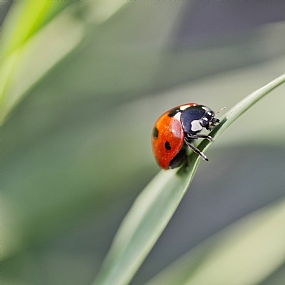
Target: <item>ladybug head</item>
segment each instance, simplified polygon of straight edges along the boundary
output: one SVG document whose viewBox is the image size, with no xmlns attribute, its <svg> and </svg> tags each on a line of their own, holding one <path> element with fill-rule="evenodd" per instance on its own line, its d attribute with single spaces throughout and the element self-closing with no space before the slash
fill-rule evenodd
<svg viewBox="0 0 285 285">
<path fill-rule="evenodd" d="M 200 125 L 204 128 L 205 128 L 210 131 L 211 130 L 212 130 L 215 125 L 220 122 L 220 120 L 216 118 L 215 119 L 215 114 L 212 110 L 207 107 L 203 106 L 204 111 L 205 109 L 205 114 L 203 116 L 199 121 Z"/>
<path fill-rule="evenodd" d="M 185 133 L 190 134 L 196 134 L 202 131 L 203 128 L 206 128 L 208 130 L 212 130 L 213 127 L 218 123 L 219 123 L 219 119 L 215 118 L 215 113 L 209 108 L 203 105 L 195 105 L 197 106 L 192 106 L 182 111 L 181 118 L 181 122 Z"/>
</svg>

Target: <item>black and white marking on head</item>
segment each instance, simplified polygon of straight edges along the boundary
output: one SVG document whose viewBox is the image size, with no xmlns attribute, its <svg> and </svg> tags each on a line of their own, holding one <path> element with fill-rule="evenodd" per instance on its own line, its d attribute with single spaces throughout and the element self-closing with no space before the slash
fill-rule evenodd
<svg viewBox="0 0 285 285">
<path fill-rule="evenodd" d="M 205 107 L 202 105 L 199 105 L 195 106 L 191 106 L 185 109 L 182 113 L 181 117 L 181 121 L 183 128 L 186 133 L 196 133 L 201 131 L 203 127 L 200 122 L 201 118 L 203 118 L 207 110 L 207 107 Z"/>
<path fill-rule="evenodd" d="M 198 132 L 202 130 L 202 127 L 200 123 L 200 120 L 193 120 L 191 123 L 191 131 L 194 132 Z"/>
</svg>

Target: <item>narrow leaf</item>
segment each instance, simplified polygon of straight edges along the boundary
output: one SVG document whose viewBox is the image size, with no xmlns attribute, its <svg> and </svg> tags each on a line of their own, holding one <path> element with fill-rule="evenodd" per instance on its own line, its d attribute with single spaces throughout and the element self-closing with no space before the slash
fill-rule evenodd
<svg viewBox="0 0 285 285">
<path fill-rule="evenodd" d="M 189 168 L 185 172 L 183 168 L 177 170 L 161 171 L 147 186 L 138 197 L 124 220 L 115 237 L 113 243 L 99 274 L 93 285 L 120 285 L 127 284 L 134 275 L 161 234 L 177 208 L 189 185 L 196 171 L 200 159 L 196 153 L 192 153 Z M 265 95 L 285 81 L 285 74 L 284 74 L 248 96 L 232 108 L 218 126 L 211 132 L 211 136 L 215 138 L 219 137 L 231 124 L 247 110 Z M 209 147 L 210 143 L 205 140 L 199 146 L 200 151 L 204 151 Z"/>
<path fill-rule="evenodd" d="M 285 226 L 279 226 L 285 224 L 285 201 L 284 199 L 279 202 L 257 211 L 236 222 L 210 238 L 172 264 L 157 276 L 152 279 L 147 285 L 191 285 L 207 284 L 216 285 L 222 285 L 233 284 L 237 285 L 248 284 L 258 284 L 267 277 L 285 262 L 285 241 L 284 243 L 285 230 Z"/>
</svg>

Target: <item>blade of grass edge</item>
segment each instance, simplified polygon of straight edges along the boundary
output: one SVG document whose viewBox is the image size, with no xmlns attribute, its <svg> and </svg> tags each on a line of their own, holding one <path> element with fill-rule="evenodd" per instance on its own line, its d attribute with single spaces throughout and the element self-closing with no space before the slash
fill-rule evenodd
<svg viewBox="0 0 285 285">
<path fill-rule="evenodd" d="M 279 225 L 284 225 L 285 219 L 285 198 L 282 199 L 254 212 L 249 214 L 218 232 L 213 235 L 186 253 L 169 265 L 150 280 L 144 285 L 184 285 L 189 284 L 193 285 L 202 284 L 231 284 L 233 279 L 235 284 L 258 284 L 268 277 L 284 264 L 284 256 L 285 251 L 284 240 L 285 228 Z"/>
<path fill-rule="evenodd" d="M 114 284 L 119 285 L 128 284 L 156 242 L 177 208 L 187 189 L 197 169 L 200 159 L 197 154 L 192 153 L 189 167 L 186 172 L 182 169 L 165 171 L 160 171 L 146 187 L 138 197 L 123 221 L 115 237 L 112 245 L 110 249 L 99 273 L 92 285 L 110 285 Z M 246 97 L 229 110 L 219 125 L 211 132 L 211 136 L 215 138 L 219 137 L 234 121 L 259 100 L 267 94 L 285 81 L 285 74 L 284 74 Z M 199 146 L 200 150 L 204 151 L 209 147 L 210 143 L 205 140 Z"/>
<path fill-rule="evenodd" d="M 256 103 L 271 91 L 276 88 L 280 85 L 285 82 L 285 74 L 283 74 L 262 87 L 251 93 L 238 103 L 226 113 L 225 117 L 218 126 L 216 126 L 214 130 L 211 132 L 211 136 L 217 138 L 238 118 L 252 106 Z M 200 145 L 200 147 L 204 150 L 203 146 L 205 141 L 203 141 Z M 209 144 L 208 142 L 207 147 Z"/>
<path fill-rule="evenodd" d="M 193 168 L 197 168 L 198 158 L 191 165 L 192 170 L 189 177 L 185 172 L 178 176 L 176 170 L 160 171 L 141 193 L 135 201 L 132 207 L 122 223 L 115 237 L 111 248 L 93 285 L 112 284 L 121 285 L 129 282 L 150 251 L 168 223 L 179 204 L 195 172 Z"/>
</svg>

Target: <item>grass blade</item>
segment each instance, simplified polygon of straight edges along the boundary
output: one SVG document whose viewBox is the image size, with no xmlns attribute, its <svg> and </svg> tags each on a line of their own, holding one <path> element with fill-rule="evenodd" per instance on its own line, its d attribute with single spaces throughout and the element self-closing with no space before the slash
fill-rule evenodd
<svg viewBox="0 0 285 285">
<path fill-rule="evenodd" d="M 163 271 L 152 279 L 145 285 L 182 285 L 217 284 L 221 285 L 230 284 L 258 284 L 267 277 L 284 264 L 284 260 L 285 247 L 284 238 L 285 230 L 284 226 L 285 220 L 285 199 L 282 200 L 269 206 L 250 214 L 219 232 L 202 243 L 176 261 Z M 275 284 L 283 284 L 284 278 L 283 282 Z"/>
<path fill-rule="evenodd" d="M 113 243 L 100 272 L 92 285 L 110 285 L 114 284 L 119 285 L 127 284 L 131 279 L 149 252 L 152 248 L 174 213 L 185 193 L 196 171 L 200 159 L 197 154 L 192 153 L 189 167 L 186 172 L 182 169 L 177 170 L 161 171 L 146 187 L 138 197 L 124 220 L 115 237 Z M 219 137 L 231 124 L 260 99 L 285 81 L 285 74 L 284 74 L 251 94 L 241 101 L 228 111 L 221 123 L 211 132 L 211 136 L 215 138 Z M 205 140 L 199 146 L 200 151 L 204 151 L 209 147 L 210 143 Z"/>
<path fill-rule="evenodd" d="M 189 180 L 194 176 L 181 175 L 177 175 L 177 171 L 172 170 L 168 171 L 161 171 L 148 185 L 135 201 L 133 206 L 126 217 L 117 233 L 110 251 L 106 259 L 102 269 L 97 279 L 93 284 L 118 284 L 127 284 L 131 279 L 157 240 L 172 216 L 183 196 L 188 186 Z"/>
</svg>

